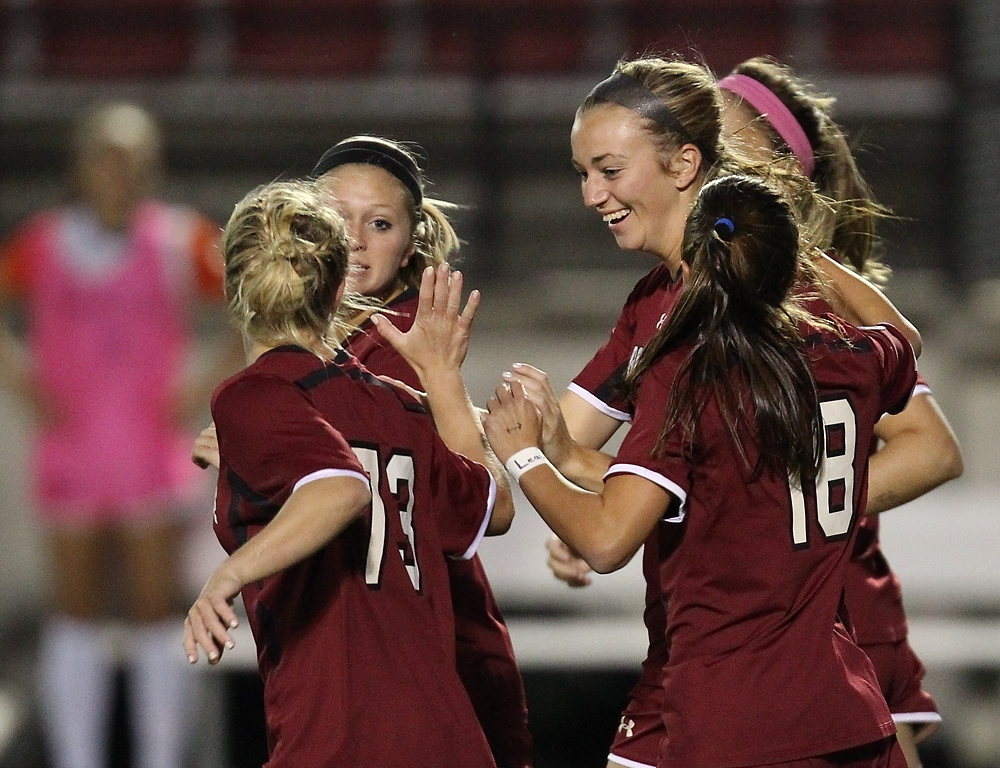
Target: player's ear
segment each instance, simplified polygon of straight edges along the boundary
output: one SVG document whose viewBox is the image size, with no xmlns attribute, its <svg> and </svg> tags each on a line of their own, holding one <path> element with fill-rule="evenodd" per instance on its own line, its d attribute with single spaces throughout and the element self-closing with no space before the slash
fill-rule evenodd
<svg viewBox="0 0 1000 768">
<path fill-rule="evenodd" d="M 698 177 L 702 162 L 702 155 L 700 149 L 691 142 L 680 147 L 674 154 L 670 161 L 669 172 L 675 177 L 677 186 L 679 190 L 687 189 Z"/>
</svg>

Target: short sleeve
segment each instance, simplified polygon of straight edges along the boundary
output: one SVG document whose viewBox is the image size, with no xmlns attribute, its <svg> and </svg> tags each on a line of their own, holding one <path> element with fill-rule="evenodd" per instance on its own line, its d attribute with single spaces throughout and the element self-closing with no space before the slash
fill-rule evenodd
<svg viewBox="0 0 1000 768">
<path fill-rule="evenodd" d="M 618 421 L 630 421 L 632 417 L 629 404 L 618 392 L 623 383 L 634 348 L 634 337 L 636 325 L 633 313 L 634 304 L 630 301 L 625 305 L 609 338 L 571 383 L 569 389 L 604 414 Z"/>
<path fill-rule="evenodd" d="M 37 218 L 18 227 L 7 240 L 0 244 L 0 293 L 7 297 L 15 299 L 23 299 L 31 289 L 37 263 L 36 252 L 41 234 Z"/>
<path fill-rule="evenodd" d="M 497 491 L 495 480 L 484 466 L 450 450 L 435 433 L 432 463 L 432 504 L 437 516 L 443 553 L 459 559 L 469 559 L 474 556 L 490 522 Z"/>
<path fill-rule="evenodd" d="M 605 477 L 622 474 L 633 474 L 652 482 L 675 496 L 680 502 L 678 510 L 672 508 L 668 522 L 683 521 L 685 504 L 690 486 L 690 463 L 677 429 L 667 437 L 662 445 L 657 446 L 670 398 L 670 386 L 664 382 L 673 382 L 674 365 L 670 365 L 670 358 L 663 358 L 643 377 L 636 400 L 636 417 Z"/>
<path fill-rule="evenodd" d="M 258 375 L 239 379 L 224 386 L 213 399 L 212 412 L 218 435 L 220 453 L 227 466 L 257 491 L 276 498 L 286 498 L 303 480 L 340 475 L 355 476 L 368 483 L 367 475 L 343 436 L 312 406 L 304 392 L 289 382 L 274 376 Z"/>
<path fill-rule="evenodd" d="M 883 412 L 893 414 L 899 413 L 904 409 L 913 393 L 918 380 L 914 352 L 910 344 L 903 334 L 891 324 L 882 325 L 863 329 L 875 344 L 875 348 L 880 358 L 883 375 L 882 404 Z"/>
</svg>

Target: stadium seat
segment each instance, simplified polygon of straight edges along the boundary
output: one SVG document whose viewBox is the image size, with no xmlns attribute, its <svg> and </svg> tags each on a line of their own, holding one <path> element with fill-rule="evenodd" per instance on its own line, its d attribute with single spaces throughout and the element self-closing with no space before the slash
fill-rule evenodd
<svg viewBox="0 0 1000 768">
<path fill-rule="evenodd" d="M 669 3 L 652 0 L 622 0 L 627 22 L 629 56 L 647 53 L 665 54 L 675 52 L 687 60 L 704 60 L 715 72 L 724 73 L 743 60 L 758 55 L 784 56 L 788 47 L 792 7 L 790 3 L 779 0 L 673 0 Z"/>
<path fill-rule="evenodd" d="M 487 77 L 508 74 L 566 74 L 580 71 L 586 64 L 591 3 L 586 0 L 551 0 L 544 2 L 525 0 L 422 0 L 426 50 L 425 67 L 433 73 L 473 74 Z"/>
<path fill-rule="evenodd" d="M 832 66 L 838 70 L 860 74 L 949 74 L 953 68 L 956 31 L 956 5 L 954 0 L 827 0 L 826 18 Z"/>
<path fill-rule="evenodd" d="M 40 0 L 37 7 L 41 42 L 41 74 L 50 77 L 83 78 L 163 78 L 183 75 L 190 66 L 197 42 L 196 15 L 193 0 Z"/>
<path fill-rule="evenodd" d="M 291 78 L 320 78 L 345 75 L 377 74 L 385 68 L 389 45 L 389 3 L 380 0 L 230 0 L 230 23 L 233 34 L 233 74 L 239 76 Z"/>
</svg>

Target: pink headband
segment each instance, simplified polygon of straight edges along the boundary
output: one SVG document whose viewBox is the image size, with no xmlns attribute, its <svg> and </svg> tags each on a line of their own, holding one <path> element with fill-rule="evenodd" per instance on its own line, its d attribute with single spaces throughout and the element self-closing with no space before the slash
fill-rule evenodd
<svg viewBox="0 0 1000 768">
<path fill-rule="evenodd" d="M 802 127 L 788 108 L 772 91 L 752 77 L 740 74 L 733 74 L 726 77 L 718 83 L 719 88 L 730 91 L 748 102 L 763 116 L 786 143 L 800 164 L 806 176 L 811 177 L 815 167 L 815 159 L 812 147 Z"/>
</svg>

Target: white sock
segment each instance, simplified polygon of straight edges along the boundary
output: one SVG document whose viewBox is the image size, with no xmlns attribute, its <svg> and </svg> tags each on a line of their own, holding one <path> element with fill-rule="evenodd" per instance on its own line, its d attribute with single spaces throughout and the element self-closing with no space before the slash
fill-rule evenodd
<svg viewBox="0 0 1000 768">
<path fill-rule="evenodd" d="M 108 764 L 108 743 L 114 695 L 114 652 L 107 642 L 102 623 L 59 616 L 50 620 L 43 629 L 39 654 L 39 683 L 43 720 L 54 768 L 105 768 Z"/>
<path fill-rule="evenodd" d="M 133 764 L 145 768 L 179 768 L 185 764 L 194 722 L 188 714 L 194 710 L 192 697 L 197 679 L 195 671 L 190 668 L 181 644 L 183 622 L 180 618 L 134 627 L 129 644 L 129 672 L 128 683 L 131 731 L 133 735 Z"/>
</svg>

